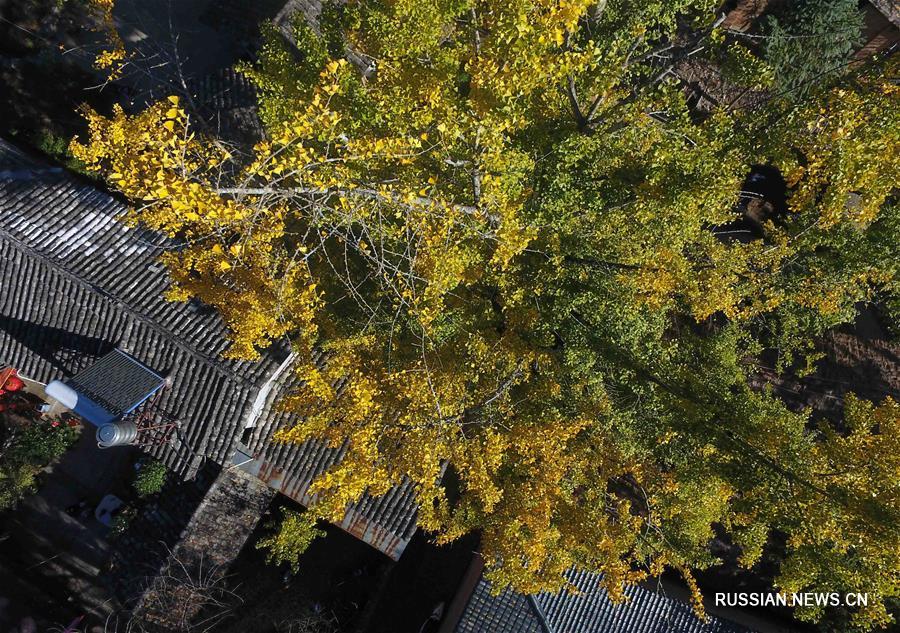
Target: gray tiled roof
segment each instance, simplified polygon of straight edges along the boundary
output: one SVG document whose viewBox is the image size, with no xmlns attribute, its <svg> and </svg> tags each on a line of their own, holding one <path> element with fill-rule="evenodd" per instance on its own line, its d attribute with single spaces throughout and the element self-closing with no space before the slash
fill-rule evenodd
<svg viewBox="0 0 900 633">
<path fill-rule="evenodd" d="M 250 147 L 266 136 L 258 114 L 256 88 L 250 80 L 232 67 L 217 70 L 189 84 L 201 117 L 218 138 L 235 143 L 241 146 Z"/>
<path fill-rule="evenodd" d="M 224 324 L 215 313 L 187 304 L 169 304 L 160 295 L 170 284 L 164 270 L 155 262 L 159 254 L 175 245 L 160 235 L 120 223 L 126 207 L 108 195 L 60 171 L 51 171 L 27 158 L 7 143 L 0 142 L 0 276 L 4 281 L 0 301 L 0 361 L 15 366 L 26 375 L 42 382 L 74 375 L 117 346 L 159 373 L 175 377 L 160 405 L 183 422 L 181 442 L 156 450 L 169 466 L 187 475 L 198 467 L 204 455 L 218 462 L 228 460 L 256 384 L 266 379 L 277 359 L 254 363 L 225 362 L 219 356 L 227 347 Z"/>
<path fill-rule="evenodd" d="M 246 452 L 257 457 L 254 464 L 247 466 L 257 475 L 268 480 L 285 494 L 305 504 L 310 500 L 307 490 L 313 479 L 342 457 L 345 447 L 312 449 L 310 442 L 300 445 L 271 442 L 272 435 L 277 429 L 291 426 L 294 422 L 293 415 L 280 411 L 277 405 L 281 391 L 273 390 L 262 404 L 261 418 L 267 422 L 254 428 L 247 438 Z M 412 487 L 407 484 L 394 489 L 382 497 L 364 497 L 345 518 L 341 527 L 373 545 L 393 558 L 398 558 L 416 530 Z M 300 388 L 300 382 L 294 374 L 285 376 L 282 389 L 288 391 Z M 370 525 L 366 517 L 378 517 L 377 526 Z"/>
<path fill-rule="evenodd" d="M 638 586 L 626 588 L 628 602 L 619 605 L 612 603 L 603 589 L 599 585 L 600 575 L 572 570 L 567 575 L 569 580 L 577 589 L 576 593 L 562 592 L 555 594 L 543 593 L 532 596 L 525 596 L 506 590 L 496 596 L 490 595 L 490 585 L 483 577 L 478 583 L 456 628 L 454 633 L 751 633 L 748 629 L 725 619 L 709 616 L 706 622 L 699 620 L 693 613 L 690 605 L 678 599 Z"/>
<path fill-rule="evenodd" d="M 548 633 L 544 628 L 529 597 L 506 590 L 496 596 L 491 595 L 490 584 L 482 578 L 476 586 L 463 615 L 456 628 L 454 633 Z"/>
<path fill-rule="evenodd" d="M 301 502 L 308 501 L 307 488 L 313 478 L 340 458 L 341 452 L 318 443 L 273 447 L 270 440 L 276 428 L 294 423 L 296 419 L 277 410 L 276 403 L 284 391 L 298 386 L 289 368 L 278 374 L 288 350 L 274 347 L 257 363 L 224 360 L 220 354 L 227 348 L 226 327 L 215 311 L 195 302 L 169 303 L 161 295 L 171 283 L 157 256 L 178 245 L 162 235 L 120 222 L 127 207 L 107 194 L 57 168 L 38 163 L 0 139 L 0 363 L 14 366 L 27 376 L 43 382 L 74 375 L 117 347 L 170 381 L 159 402 L 160 407 L 182 423 L 177 439 L 151 451 L 181 476 L 191 476 L 206 459 L 228 464 L 248 422 L 253 421 L 252 452 L 291 485 L 279 489 Z M 408 486 L 375 500 L 367 498 L 350 511 L 343 527 L 388 553 L 398 553 L 415 531 L 415 507 Z"/>
</svg>

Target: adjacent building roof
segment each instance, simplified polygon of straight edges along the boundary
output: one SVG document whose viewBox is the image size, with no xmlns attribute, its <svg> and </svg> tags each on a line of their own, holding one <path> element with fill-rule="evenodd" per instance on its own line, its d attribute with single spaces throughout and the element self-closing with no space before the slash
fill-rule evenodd
<svg viewBox="0 0 900 633">
<path fill-rule="evenodd" d="M 639 586 L 631 587 L 625 590 L 628 600 L 625 604 L 614 604 L 599 585 L 600 575 L 572 570 L 567 575 L 569 580 L 577 589 L 577 593 L 562 592 L 557 594 L 542 593 L 534 596 L 526 596 L 507 590 L 496 596 L 491 595 L 491 585 L 482 577 L 477 584 L 460 619 L 453 630 L 457 633 L 750 633 L 748 629 L 724 619 L 710 616 L 705 622 L 698 619 L 688 603 Z"/>
<path fill-rule="evenodd" d="M 295 417 L 278 411 L 276 403 L 287 390 L 301 386 L 294 379 L 288 345 L 275 345 L 257 362 L 228 361 L 221 356 L 228 346 L 226 327 L 216 311 L 198 302 L 172 303 L 161 298 L 171 281 L 157 257 L 166 250 L 179 248 L 178 243 L 158 233 L 122 222 L 127 206 L 81 179 L 35 160 L 7 142 L 0 140 L 0 365 L 13 365 L 23 374 L 41 382 L 69 378 L 117 347 L 168 380 L 169 384 L 157 404 L 181 423 L 176 439 L 151 451 L 182 477 L 191 477 L 207 459 L 222 464 L 229 463 L 239 448 L 263 465 L 262 477 L 290 497 L 306 504 L 309 482 L 341 458 L 342 451 L 316 442 L 287 446 L 273 446 L 270 439 L 277 428 L 297 422 Z M 344 527 L 396 559 L 415 530 L 415 506 L 409 485 L 376 499 L 367 498 L 349 510 Z M 243 434 L 249 445 L 239 443 Z"/>
<path fill-rule="evenodd" d="M 234 143 L 242 147 L 251 147 L 266 136 L 258 113 L 256 88 L 250 80 L 232 67 L 217 70 L 195 81 L 188 82 L 198 109 L 198 114 L 209 127 L 217 138 Z"/>
<path fill-rule="evenodd" d="M 896 27 L 900 28 L 900 5 L 897 4 L 896 0 L 870 0 L 871 4 L 878 8 L 878 9 Z"/>
</svg>

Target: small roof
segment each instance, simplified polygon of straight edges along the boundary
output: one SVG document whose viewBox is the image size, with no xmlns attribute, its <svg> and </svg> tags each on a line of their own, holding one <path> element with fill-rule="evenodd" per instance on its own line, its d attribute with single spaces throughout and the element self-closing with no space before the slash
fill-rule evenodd
<svg viewBox="0 0 900 633">
<path fill-rule="evenodd" d="M 571 569 L 566 576 L 577 589 L 577 593 L 562 592 L 554 594 L 544 592 L 533 596 L 527 596 L 506 590 L 495 596 L 491 594 L 490 583 L 482 577 L 475 588 L 455 629 L 454 633 L 751 633 L 749 629 L 725 619 L 711 616 L 704 622 L 697 618 L 690 605 L 676 598 L 638 586 L 629 587 L 625 591 L 628 601 L 623 604 L 614 604 L 600 585 L 600 575 Z"/>
<path fill-rule="evenodd" d="M 900 28 L 900 5 L 897 4 L 895 0 L 870 0 L 871 3 L 896 27 Z"/>
<path fill-rule="evenodd" d="M 250 147 L 265 138 L 265 131 L 259 116 L 257 94 L 255 86 L 248 78 L 233 67 L 219 69 L 196 80 L 189 81 L 188 87 L 192 92 L 199 116 L 214 133 L 218 139 L 238 144 L 239 146 Z"/>
</svg>

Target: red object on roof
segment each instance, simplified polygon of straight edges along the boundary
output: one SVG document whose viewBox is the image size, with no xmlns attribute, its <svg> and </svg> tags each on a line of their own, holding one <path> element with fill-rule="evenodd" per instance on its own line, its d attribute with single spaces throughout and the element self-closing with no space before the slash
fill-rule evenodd
<svg viewBox="0 0 900 633">
<path fill-rule="evenodd" d="M 13 376 L 8 379 L 3 387 L 6 391 L 12 392 L 20 390 L 24 387 L 24 382 L 16 376 Z"/>
<path fill-rule="evenodd" d="M 6 387 L 7 382 L 16 377 L 17 373 L 16 369 L 11 367 L 7 367 L 0 370 L 0 388 Z"/>
</svg>

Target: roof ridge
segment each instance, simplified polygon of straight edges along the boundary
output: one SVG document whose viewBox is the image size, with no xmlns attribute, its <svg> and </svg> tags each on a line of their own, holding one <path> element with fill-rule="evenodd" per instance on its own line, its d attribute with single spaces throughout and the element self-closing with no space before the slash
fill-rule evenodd
<svg viewBox="0 0 900 633">
<path fill-rule="evenodd" d="M 544 613 L 533 594 L 528 594 L 526 597 L 528 603 L 531 607 L 544 632 L 545 633 L 556 633 L 554 629 L 550 625 Z"/>
</svg>

